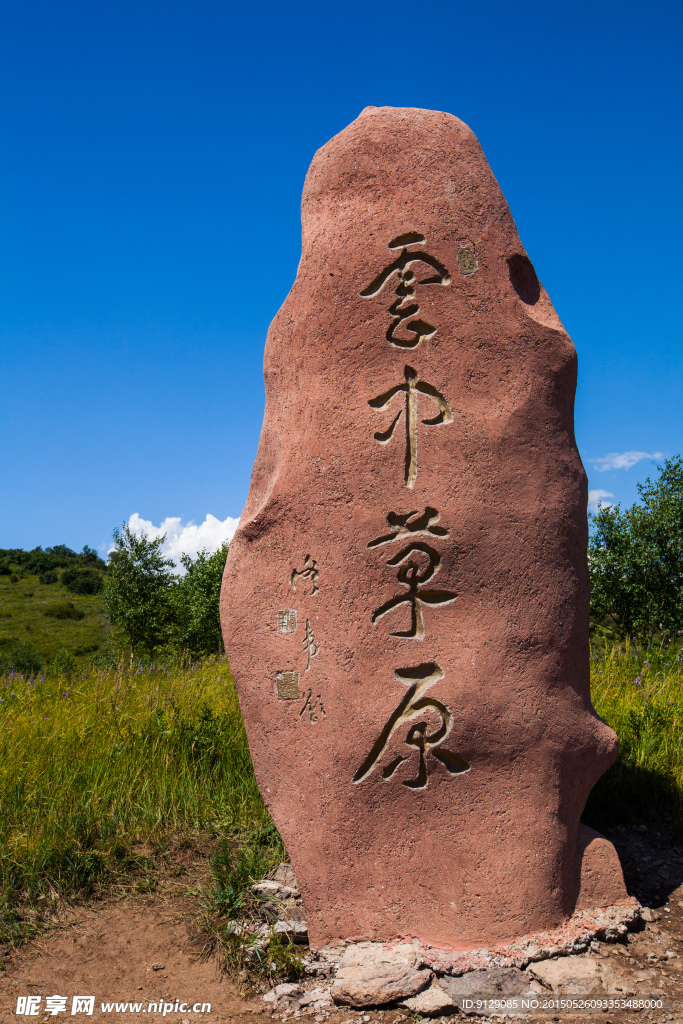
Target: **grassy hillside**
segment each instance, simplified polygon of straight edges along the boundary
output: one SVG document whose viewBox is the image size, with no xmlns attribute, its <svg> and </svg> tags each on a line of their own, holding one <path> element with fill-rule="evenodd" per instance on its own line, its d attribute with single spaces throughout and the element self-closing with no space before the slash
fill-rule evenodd
<svg viewBox="0 0 683 1024">
<path fill-rule="evenodd" d="M 101 595 L 88 595 L 72 594 L 68 588 L 60 584 L 41 584 L 37 576 L 25 575 L 13 583 L 8 575 L 0 576 L 0 671 L 6 670 L 12 664 L 17 663 L 19 668 L 31 671 L 25 657 L 33 650 L 41 667 L 52 661 L 59 652 L 66 651 L 78 657 L 89 656 L 98 651 L 106 641 L 108 628 Z"/>
<path fill-rule="evenodd" d="M 21 671 L 31 672 L 43 668 L 62 651 L 82 661 L 101 648 L 108 634 L 101 593 L 107 565 L 87 545 L 80 554 L 63 545 L 42 550 L 0 549 L 0 673 L 13 665 Z"/>
</svg>

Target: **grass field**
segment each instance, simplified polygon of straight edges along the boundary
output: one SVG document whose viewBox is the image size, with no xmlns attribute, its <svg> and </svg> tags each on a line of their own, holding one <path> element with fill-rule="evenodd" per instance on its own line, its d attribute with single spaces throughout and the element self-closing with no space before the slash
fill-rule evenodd
<svg viewBox="0 0 683 1024">
<path fill-rule="evenodd" d="M 17 941 L 41 927 L 40 907 L 104 892 L 124 877 L 142 890 L 153 888 L 159 853 L 172 844 L 204 842 L 213 849 L 213 885 L 207 897 L 215 924 L 238 914 L 251 879 L 262 877 L 285 853 L 258 793 L 235 692 L 227 663 L 214 657 L 192 668 L 164 667 L 127 672 L 111 670 L 31 678 L 16 674 L 0 678 L 0 942 Z M 591 662 L 595 707 L 616 730 L 622 743 L 619 761 L 600 781 L 589 801 L 585 819 L 599 829 L 617 822 L 683 817 L 683 675 L 681 658 L 664 651 L 654 652 L 644 664 L 630 649 L 614 648 Z"/>
<path fill-rule="evenodd" d="M 17 644 L 31 643 L 46 665 L 60 652 L 66 650 L 84 661 L 103 646 L 108 634 L 102 595 L 71 595 L 62 584 L 40 584 L 38 576 L 26 576 L 13 583 L 8 576 L 0 576 L 0 664 L 9 659 Z M 73 605 L 75 615 L 60 617 L 45 614 L 56 605 Z"/>
<path fill-rule="evenodd" d="M 128 673 L 92 671 L 75 677 L 6 675 L 0 685 L 0 942 L 19 938 L 37 924 L 29 908 L 48 908 L 60 899 L 81 897 L 103 891 L 123 877 L 138 879 L 138 889 L 153 887 L 156 856 L 170 840 L 178 844 L 208 840 L 216 846 L 216 901 L 231 905 L 239 901 L 237 890 L 251 870 L 266 872 L 284 853 L 257 790 L 237 701 L 227 662 L 212 659 L 194 668 L 145 670 Z"/>
</svg>

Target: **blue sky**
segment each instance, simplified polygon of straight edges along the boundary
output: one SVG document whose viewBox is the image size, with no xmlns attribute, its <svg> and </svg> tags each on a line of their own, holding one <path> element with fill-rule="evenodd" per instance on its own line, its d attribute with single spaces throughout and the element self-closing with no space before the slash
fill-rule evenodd
<svg viewBox="0 0 683 1024">
<path fill-rule="evenodd" d="M 478 136 L 512 209 L 524 244 L 580 354 L 576 433 L 592 487 L 628 504 L 636 498 L 635 484 L 656 468 L 650 456 L 683 452 L 683 362 L 681 342 L 681 7 L 673 3 L 436 2 L 241 4 L 226 2 L 24 0 L 4 6 L 0 23 L 1 138 L 0 313 L 1 547 L 108 545 L 112 528 L 135 513 L 154 525 L 174 516 L 183 524 L 238 516 L 247 494 L 263 411 L 262 354 L 267 327 L 294 279 L 300 250 L 299 204 L 304 175 L 315 150 L 371 104 L 445 109 L 466 121 Z"/>
</svg>

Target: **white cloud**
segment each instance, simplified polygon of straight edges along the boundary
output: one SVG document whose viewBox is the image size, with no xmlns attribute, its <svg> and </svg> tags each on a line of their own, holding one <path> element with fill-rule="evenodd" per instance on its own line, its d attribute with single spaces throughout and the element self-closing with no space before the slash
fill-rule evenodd
<svg viewBox="0 0 683 1024">
<path fill-rule="evenodd" d="M 629 451 L 621 453 L 611 453 L 603 457 L 588 460 L 598 471 L 602 471 L 622 469 L 629 469 L 641 460 L 658 460 L 664 458 L 663 453 L 659 452 L 650 453 L 639 451 Z"/>
<path fill-rule="evenodd" d="M 598 510 L 598 505 L 607 506 L 613 506 L 614 502 L 605 499 L 614 498 L 613 493 L 600 489 L 590 489 L 588 495 L 588 507 L 590 511 L 596 513 Z"/>
<path fill-rule="evenodd" d="M 172 559 L 179 568 L 181 554 L 188 554 L 194 558 L 203 549 L 211 553 L 217 550 L 223 542 L 231 540 L 240 519 L 229 517 L 222 521 L 210 514 L 206 515 L 204 522 L 198 525 L 191 521 L 183 524 L 180 517 L 168 517 L 157 527 L 151 521 L 143 520 L 137 512 L 130 516 L 127 526 L 137 535 L 144 533 L 152 540 L 165 534 L 166 539 L 161 549 L 164 555 Z"/>
</svg>

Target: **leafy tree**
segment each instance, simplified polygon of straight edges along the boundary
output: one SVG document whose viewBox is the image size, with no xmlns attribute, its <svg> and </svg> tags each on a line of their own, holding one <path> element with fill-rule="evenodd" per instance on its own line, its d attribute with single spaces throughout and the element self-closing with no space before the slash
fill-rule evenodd
<svg viewBox="0 0 683 1024">
<path fill-rule="evenodd" d="M 657 631 L 665 641 L 676 635 L 683 625 L 683 458 L 676 456 L 659 466 L 660 478 L 637 485 L 641 501 L 623 512 L 619 506 L 601 507 L 595 515 L 590 515 L 593 529 L 589 542 L 589 567 L 591 583 L 591 618 L 601 622 L 611 618 L 617 636 L 650 647 Z"/>
<path fill-rule="evenodd" d="M 187 573 L 174 584 L 172 597 L 175 623 L 174 636 L 175 643 L 185 655 L 200 657 L 205 655 L 222 652 L 222 638 L 220 626 L 219 605 L 222 576 L 229 548 L 226 542 L 215 553 L 209 554 L 203 549 L 194 560 L 184 553 L 181 557 L 181 562 Z"/>
<path fill-rule="evenodd" d="M 137 536 L 125 523 L 121 530 L 115 529 L 113 535 L 115 546 L 110 555 L 109 567 L 104 588 L 104 597 L 110 621 L 130 648 L 132 665 L 135 655 L 146 654 L 150 659 L 169 637 L 171 604 L 170 600 L 172 580 L 170 569 L 173 565 L 172 560 L 162 556 L 160 549 L 165 539 L 165 535 L 150 541 L 145 534 Z"/>
</svg>

